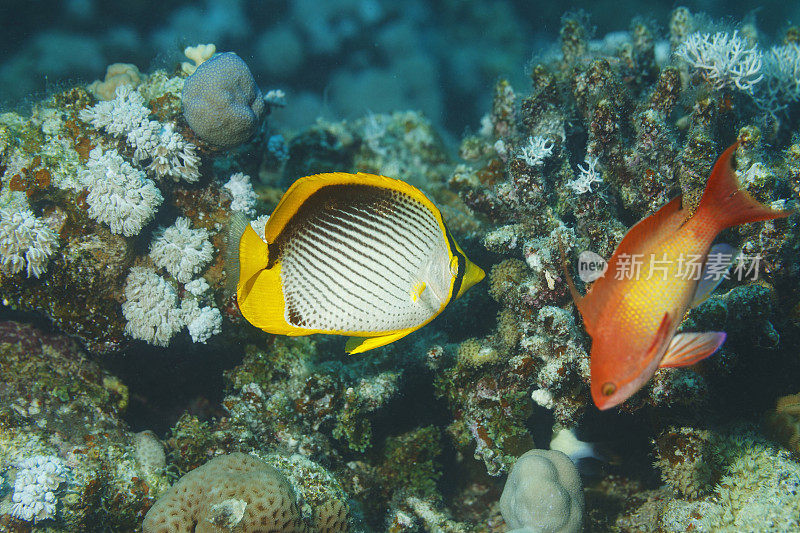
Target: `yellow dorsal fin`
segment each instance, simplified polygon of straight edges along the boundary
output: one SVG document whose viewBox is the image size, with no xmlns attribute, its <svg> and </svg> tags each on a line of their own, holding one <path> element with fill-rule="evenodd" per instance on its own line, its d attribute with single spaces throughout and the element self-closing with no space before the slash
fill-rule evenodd
<svg viewBox="0 0 800 533">
<path fill-rule="evenodd" d="M 369 185 L 397 191 L 404 193 L 420 202 L 433 213 L 444 232 L 444 223 L 437 207 L 417 188 L 400 180 L 378 175 L 359 172 L 355 174 L 340 172 L 313 175 L 300 178 L 292 184 L 274 210 L 267 225 L 266 236 L 268 242 L 274 242 L 289 221 L 295 214 L 299 208 L 310 196 L 323 187 L 331 185 Z"/>
</svg>

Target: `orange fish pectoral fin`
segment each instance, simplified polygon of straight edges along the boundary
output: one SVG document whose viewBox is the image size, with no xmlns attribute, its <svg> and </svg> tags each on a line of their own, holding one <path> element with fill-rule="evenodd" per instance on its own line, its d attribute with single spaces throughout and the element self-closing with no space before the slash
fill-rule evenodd
<svg viewBox="0 0 800 533">
<path fill-rule="evenodd" d="M 661 368 L 690 366 L 710 356 L 724 343 L 727 335 L 723 332 L 703 332 L 699 333 L 683 333 L 675 335 L 670 343 L 666 353 L 659 366 Z"/>
<path fill-rule="evenodd" d="M 675 313 L 665 312 L 654 338 L 647 352 L 649 354 L 653 354 L 659 351 L 660 348 L 667 342 L 672 329 L 676 314 Z"/>
<path fill-rule="evenodd" d="M 403 330 L 399 332 L 373 337 L 353 337 L 349 338 L 346 344 L 345 349 L 347 353 L 352 355 L 365 352 L 379 347 L 387 345 L 400 339 L 406 336 L 419 328 Z"/>
</svg>

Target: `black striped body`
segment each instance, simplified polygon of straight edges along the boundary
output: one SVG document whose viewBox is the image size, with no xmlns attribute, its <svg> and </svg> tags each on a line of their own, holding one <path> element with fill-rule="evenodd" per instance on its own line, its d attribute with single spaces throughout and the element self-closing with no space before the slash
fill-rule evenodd
<svg viewBox="0 0 800 533">
<path fill-rule="evenodd" d="M 417 327 L 439 313 L 448 301 L 455 272 L 451 271 L 451 257 L 446 236 L 433 213 L 418 200 L 400 191 L 368 185 L 343 184 L 322 187 L 304 201 L 271 247 L 270 261 L 280 264 L 280 275 L 285 304 L 285 320 L 291 325 L 303 329 L 345 332 L 385 332 Z"/>
</svg>

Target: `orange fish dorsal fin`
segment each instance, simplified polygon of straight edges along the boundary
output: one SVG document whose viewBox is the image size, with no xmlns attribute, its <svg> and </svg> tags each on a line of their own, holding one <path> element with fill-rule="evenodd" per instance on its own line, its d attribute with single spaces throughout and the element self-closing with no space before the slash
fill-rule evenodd
<svg viewBox="0 0 800 533">
<path fill-rule="evenodd" d="M 587 325 L 589 320 L 586 316 L 582 307 L 581 303 L 584 297 L 580 295 L 575 285 L 571 274 L 569 271 L 569 265 L 566 256 L 566 254 L 562 240 L 559 238 L 558 242 L 562 266 L 563 271 L 564 271 L 568 287 L 574 302 L 584 320 Z"/>
<path fill-rule="evenodd" d="M 711 222 L 716 227 L 718 232 L 726 228 L 741 224 L 790 216 L 794 212 L 775 210 L 761 203 L 750 195 L 747 191 L 741 188 L 732 165 L 733 157 L 738 147 L 738 143 L 733 143 L 718 159 L 714 166 L 697 209 L 695 216 Z"/>
<path fill-rule="evenodd" d="M 611 267 L 616 258 L 623 254 L 643 253 L 641 251 L 650 248 L 650 244 L 677 230 L 685 220 L 686 214 L 682 208 L 682 196 L 678 195 L 653 214 L 641 220 L 628 230 L 609 261 L 609 271 L 614 272 Z"/>
<path fill-rule="evenodd" d="M 680 367 L 692 365 L 710 356 L 724 343 L 726 336 L 725 332 L 706 332 L 702 333 L 684 333 L 675 335 L 671 341 L 666 353 L 659 366 L 661 368 L 676 367 Z"/>
</svg>

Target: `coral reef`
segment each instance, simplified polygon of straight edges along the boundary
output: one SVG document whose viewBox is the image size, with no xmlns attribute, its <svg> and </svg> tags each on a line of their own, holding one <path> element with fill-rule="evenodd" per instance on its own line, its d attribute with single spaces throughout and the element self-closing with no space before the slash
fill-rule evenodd
<svg viewBox="0 0 800 533">
<path fill-rule="evenodd" d="M 736 428 L 730 431 L 721 433 L 717 443 L 710 447 L 717 460 L 718 479 L 715 485 L 706 484 L 705 489 L 709 496 L 698 499 L 675 499 L 668 502 L 661 517 L 661 525 L 665 531 L 685 531 L 688 526 L 701 531 L 789 531 L 800 526 L 798 511 L 800 507 L 800 498 L 797 491 L 800 478 L 800 464 L 790 458 L 787 452 L 776 450 L 774 445 L 748 428 Z M 682 450 L 681 445 L 672 451 Z"/>
<path fill-rule="evenodd" d="M 587 13 L 564 14 L 558 41 L 538 48 L 525 77 L 502 79 L 467 106 L 483 106 L 487 115 L 450 151 L 448 134 L 422 112 L 397 110 L 416 93 L 433 92 L 423 108 L 438 114 L 447 95 L 475 95 L 472 78 L 497 80 L 498 63 L 523 54 L 473 50 L 480 72 L 454 46 L 439 66 L 461 72 L 463 87 L 440 92 L 412 28 L 396 6 L 380 1 L 311 9 L 306 1 L 276 11 L 273 30 L 251 41 L 262 51 L 247 62 L 210 44 L 191 48 L 149 73 L 130 65 L 110 64 L 103 82 L 57 89 L 24 112 L 0 114 L 0 441 L 0 529 L 12 531 L 101 531 L 256 530 L 262 522 L 295 531 L 491 531 L 537 526 L 526 513 L 549 497 L 555 515 L 549 529 L 600 531 L 788 531 L 798 528 L 797 376 L 800 371 L 800 277 L 797 217 L 726 230 L 720 238 L 742 254 L 714 294 L 686 315 L 681 331 L 725 331 L 728 337 L 720 352 L 693 368 L 660 369 L 648 385 L 611 413 L 596 410 L 589 395 L 590 342 L 573 305 L 563 270 L 579 259 L 576 280 L 580 293 L 591 287 L 581 257 L 608 258 L 629 228 L 679 194 L 688 210 L 694 208 L 719 151 L 737 141 L 736 173 L 749 194 L 779 209 L 795 209 L 800 198 L 798 29 L 787 30 L 770 44 L 751 21 L 734 27 L 679 7 L 665 20 L 634 19 L 627 30 L 597 38 Z M 414 335 L 360 357 L 344 356 L 341 339 L 275 337 L 246 324 L 227 288 L 235 279 L 224 261 L 238 245 L 229 235 L 232 217 L 253 217 L 258 229 L 293 179 L 316 172 L 357 170 L 399 177 L 421 188 L 440 208 L 454 239 L 489 273 L 487 280 Z M 505 2 L 493 6 L 444 0 L 440 16 L 465 22 L 463 30 L 446 35 L 472 49 L 482 20 L 490 33 L 477 41 L 501 43 L 518 28 Z M 330 79 L 330 106 L 351 114 L 347 120 L 321 117 L 306 61 L 350 56 Z M 193 356 L 223 361 L 210 389 L 173 401 L 178 386 L 211 372 Z M 287 96 L 255 85 L 261 73 L 309 86 L 287 95 L 288 106 L 264 120 Z M 235 2 L 214 32 L 247 37 L 243 3 Z M 142 386 L 142 374 L 162 372 L 186 358 L 184 381 Z M 160 429 L 129 414 L 133 429 L 123 421 L 130 401 L 161 414 Z M 374 52 L 350 54 L 365 31 L 377 35 Z M 133 369 L 117 378 L 103 367 L 115 358 L 132 361 Z M 532 469 L 546 480 L 535 486 L 519 480 Z M 356 65 L 382 57 L 379 69 L 359 70 Z M 392 107 L 369 107 L 380 96 Z M 140 368 L 145 353 L 154 368 Z"/>
<path fill-rule="evenodd" d="M 63 531 L 97 531 L 100 524 L 112 530 L 135 530 L 155 498 L 169 486 L 163 465 L 152 461 L 153 447 L 161 444 L 130 433 L 120 417 L 128 406 L 128 391 L 125 385 L 88 358 L 74 341 L 62 336 L 41 333 L 33 327 L 5 320 L 0 326 L 0 359 L 4 368 L 0 378 L 0 468 L 14 489 L 0 492 L 0 528 L 9 531 L 26 530 L 25 526 L 38 526 Z"/>
</svg>

